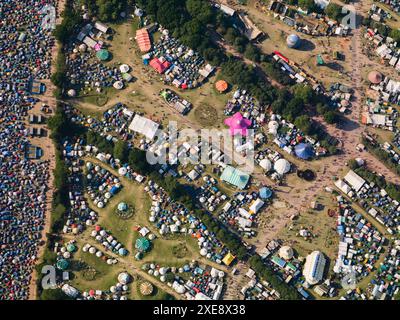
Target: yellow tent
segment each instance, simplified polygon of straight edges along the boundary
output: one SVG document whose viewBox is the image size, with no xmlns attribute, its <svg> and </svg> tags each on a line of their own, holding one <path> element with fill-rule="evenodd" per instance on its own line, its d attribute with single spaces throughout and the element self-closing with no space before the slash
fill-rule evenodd
<svg viewBox="0 0 400 320">
<path fill-rule="evenodd" d="M 222 262 L 226 265 L 229 266 L 233 261 L 235 259 L 235 255 L 234 257 L 230 252 L 223 258 Z"/>
</svg>

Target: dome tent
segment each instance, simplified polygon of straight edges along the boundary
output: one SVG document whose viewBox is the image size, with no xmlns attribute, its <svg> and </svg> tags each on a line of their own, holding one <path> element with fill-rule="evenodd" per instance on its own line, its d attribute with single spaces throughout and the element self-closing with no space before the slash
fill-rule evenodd
<svg viewBox="0 0 400 320">
<path fill-rule="evenodd" d="M 279 256 L 283 259 L 288 260 L 292 259 L 294 254 L 293 249 L 289 246 L 282 246 L 279 250 Z"/>
<path fill-rule="evenodd" d="M 110 54 L 107 50 L 103 49 L 99 50 L 96 54 L 96 56 L 99 60 L 104 61 L 109 59 L 110 58 Z"/>
<path fill-rule="evenodd" d="M 267 172 L 271 170 L 272 166 L 272 164 L 270 160 L 268 159 L 262 159 L 259 164 L 266 172 L 267 170 Z"/>
<path fill-rule="evenodd" d="M 67 245 L 67 250 L 68 252 L 72 252 L 76 251 L 76 246 L 73 244 L 71 243 Z"/>
<path fill-rule="evenodd" d="M 313 157 L 314 153 L 313 149 L 311 145 L 306 143 L 301 143 L 295 146 L 295 153 L 297 157 L 304 160 L 308 160 L 309 158 Z"/>
<path fill-rule="evenodd" d="M 121 211 L 126 211 L 128 209 L 128 205 L 126 203 L 122 202 L 118 204 L 118 210 Z"/>
<path fill-rule="evenodd" d="M 119 68 L 121 73 L 128 73 L 130 69 L 130 67 L 126 64 L 121 64 Z"/>
<path fill-rule="evenodd" d="M 382 74 L 376 71 L 371 71 L 368 75 L 368 80 L 373 84 L 379 84 L 383 79 L 383 78 Z"/>
<path fill-rule="evenodd" d="M 259 194 L 261 199 L 269 199 L 272 195 L 272 190 L 266 187 L 264 187 L 260 189 Z"/>
<path fill-rule="evenodd" d="M 68 261 L 64 259 L 61 259 L 57 261 L 56 265 L 58 269 L 63 271 L 67 269 L 69 267 L 69 263 Z"/>
<path fill-rule="evenodd" d="M 131 282 L 131 277 L 127 272 L 123 272 L 118 275 L 118 282 L 124 285 L 129 284 L 127 283 Z"/>
<path fill-rule="evenodd" d="M 146 281 L 140 284 L 140 293 L 145 296 L 148 296 L 152 294 L 154 289 L 152 284 L 151 283 Z"/>
<path fill-rule="evenodd" d="M 294 34 L 291 34 L 287 37 L 286 42 L 288 47 L 291 48 L 297 48 L 300 44 L 300 39 L 298 35 Z"/>
<path fill-rule="evenodd" d="M 70 89 L 69 91 L 68 89 L 67 95 L 70 97 L 76 97 L 76 95 L 77 95 L 75 90 L 74 89 Z"/>
<path fill-rule="evenodd" d="M 115 83 L 114 81 L 113 87 L 118 90 L 122 90 L 124 86 L 124 85 L 122 81 L 116 81 Z"/>
<path fill-rule="evenodd" d="M 228 88 L 228 84 L 227 82 L 223 80 L 220 80 L 216 82 L 215 86 L 218 92 L 222 93 L 225 92 Z"/>
<path fill-rule="evenodd" d="M 149 250 L 150 248 L 150 242 L 147 238 L 143 237 L 137 239 L 135 244 L 135 248 L 141 252 L 145 252 Z"/>
<path fill-rule="evenodd" d="M 278 160 L 277 160 L 274 165 L 274 169 L 278 174 L 283 175 L 289 172 L 290 170 L 291 165 L 290 164 L 288 161 L 282 158 Z"/>
</svg>

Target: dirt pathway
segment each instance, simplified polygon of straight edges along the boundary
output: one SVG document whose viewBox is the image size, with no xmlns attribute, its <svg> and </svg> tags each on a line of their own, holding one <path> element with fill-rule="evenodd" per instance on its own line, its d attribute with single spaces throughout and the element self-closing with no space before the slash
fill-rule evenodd
<svg viewBox="0 0 400 320">
<path fill-rule="evenodd" d="M 41 238 L 45 241 L 44 245 L 40 246 L 38 250 L 36 264 L 40 264 L 42 260 L 44 252 L 47 246 L 47 241 L 46 234 L 49 233 L 51 226 L 51 219 L 52 203 L 54 191 L 54 180 L 53 171 L 55 168 L 55 147 L 50 137 L 50 132 L 46 126 L 47 136 L 42 138 L 38 146 L 42 148 L 45 154 L 44 159 L 49 161 L 49 169 L 50 177 L 48 183 L 48 189 L 46 195 L 46 204 L 45 223 Z M 56 104 L 56 100 L 53 93 L 56 88 L 49 79 L 41 81 L 46 85 L 46 93 L 40 97 L 40 101 L 30 113 L 31 114 L 36 114 L 40 113 L 40 107 L 42 103 L 48 105 L 53 110 L 55 110 Z M 37 300 L 37 283 L 38 276 L 37 272 L 34 268 L 30 282 L 28 297 L 29 300 Z M 57 13 L 56 24 L 60 24 L 62 20 L 61 13 L 64 11 L 66 0 L 59 0 L 56 6 Z M 59 48 L 57 41 L 56 44 L 52 49 L 52 56 L 51 73 L 55 73 L 57 55 Z"/>
</svg>

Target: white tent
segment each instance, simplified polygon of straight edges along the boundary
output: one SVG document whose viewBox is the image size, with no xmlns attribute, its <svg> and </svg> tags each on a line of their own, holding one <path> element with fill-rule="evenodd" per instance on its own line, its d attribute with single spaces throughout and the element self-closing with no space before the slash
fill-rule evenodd
<svg viewBox="0 0 400 320">
<path fill-rule="evenodd" d="M 113 85 L 114 88 L 118 90 L 119 90 L 123 89 L 124 85 L 122 81 L 116 81 Z"/>
<path fill-rule="evenodd" d="M 263 206 L 264 205 L 264 201 L 262 201 L 262 200 L 258 198 L 257 200 L 253 202 L 253 204 L 249 207 L 250 211 L 256 214 Z"/>
<path fill-rule="evenodd" d="M 278 160 L 277 160 L 274 165 L 274 169 L 278 174 L 283 175 L 289 172 L 291 167 L 290 163 L 286 160 L 282 158 Z"/>
<path fill-rule="evenodd" d="M 120 67 L 120 68 L 121 73 L 128 73 L 130 69 L 130 67 L 126 64 L 122 64 Z"/>
<path fill-rule="evenodd" d="M 279 251 L 279 255 L 282 259 L 289 260 L 292 258 L 294 253 L 292 248 L 289 246 L 282 246 Z"/>
<path fill-rule="evenodd" d="M 141 116 L 137 115 L 136 114 L 130 125 L 129 124 L 129 128 L 131 131 L 139 133 L 143 135 L 147 138 L 151 140 L 153 140 L 157 132 L 159 125 L 159 124 L 151 120 Z"/>
<path fill-rule="evenodd" d="M 261 167 L 262 168 L 266 171 L 270 171 L 272 167 L 272 164 L 270 160 L 268 159 L 264 159 L 262 160 L 261 160 L 259 164 Z"/>
<path fill-rule="evenodd" d="M 362 188 L 365 183 L 365 180 L 355 173 L 354 171 L 350 170 L 346 175 L 344 178 L 345 181 L 348 182 L 351 187 L 357 192 Z"/>
</svg>

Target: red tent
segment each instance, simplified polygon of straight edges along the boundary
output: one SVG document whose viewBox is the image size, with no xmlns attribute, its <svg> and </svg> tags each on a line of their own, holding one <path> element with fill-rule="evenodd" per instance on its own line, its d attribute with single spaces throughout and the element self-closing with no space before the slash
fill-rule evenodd
<svg viewBox="0 0 400 320">
<path fill-rule="evenodd" d="M 165 71 L 170 65 L 171 64 L 167 61 L 162 62 L 157 58 L 155 58 L 150 61 L 150 66 L 156 70 L 157 72 L 161 74 L 165 72 Z"/>
</svg>

